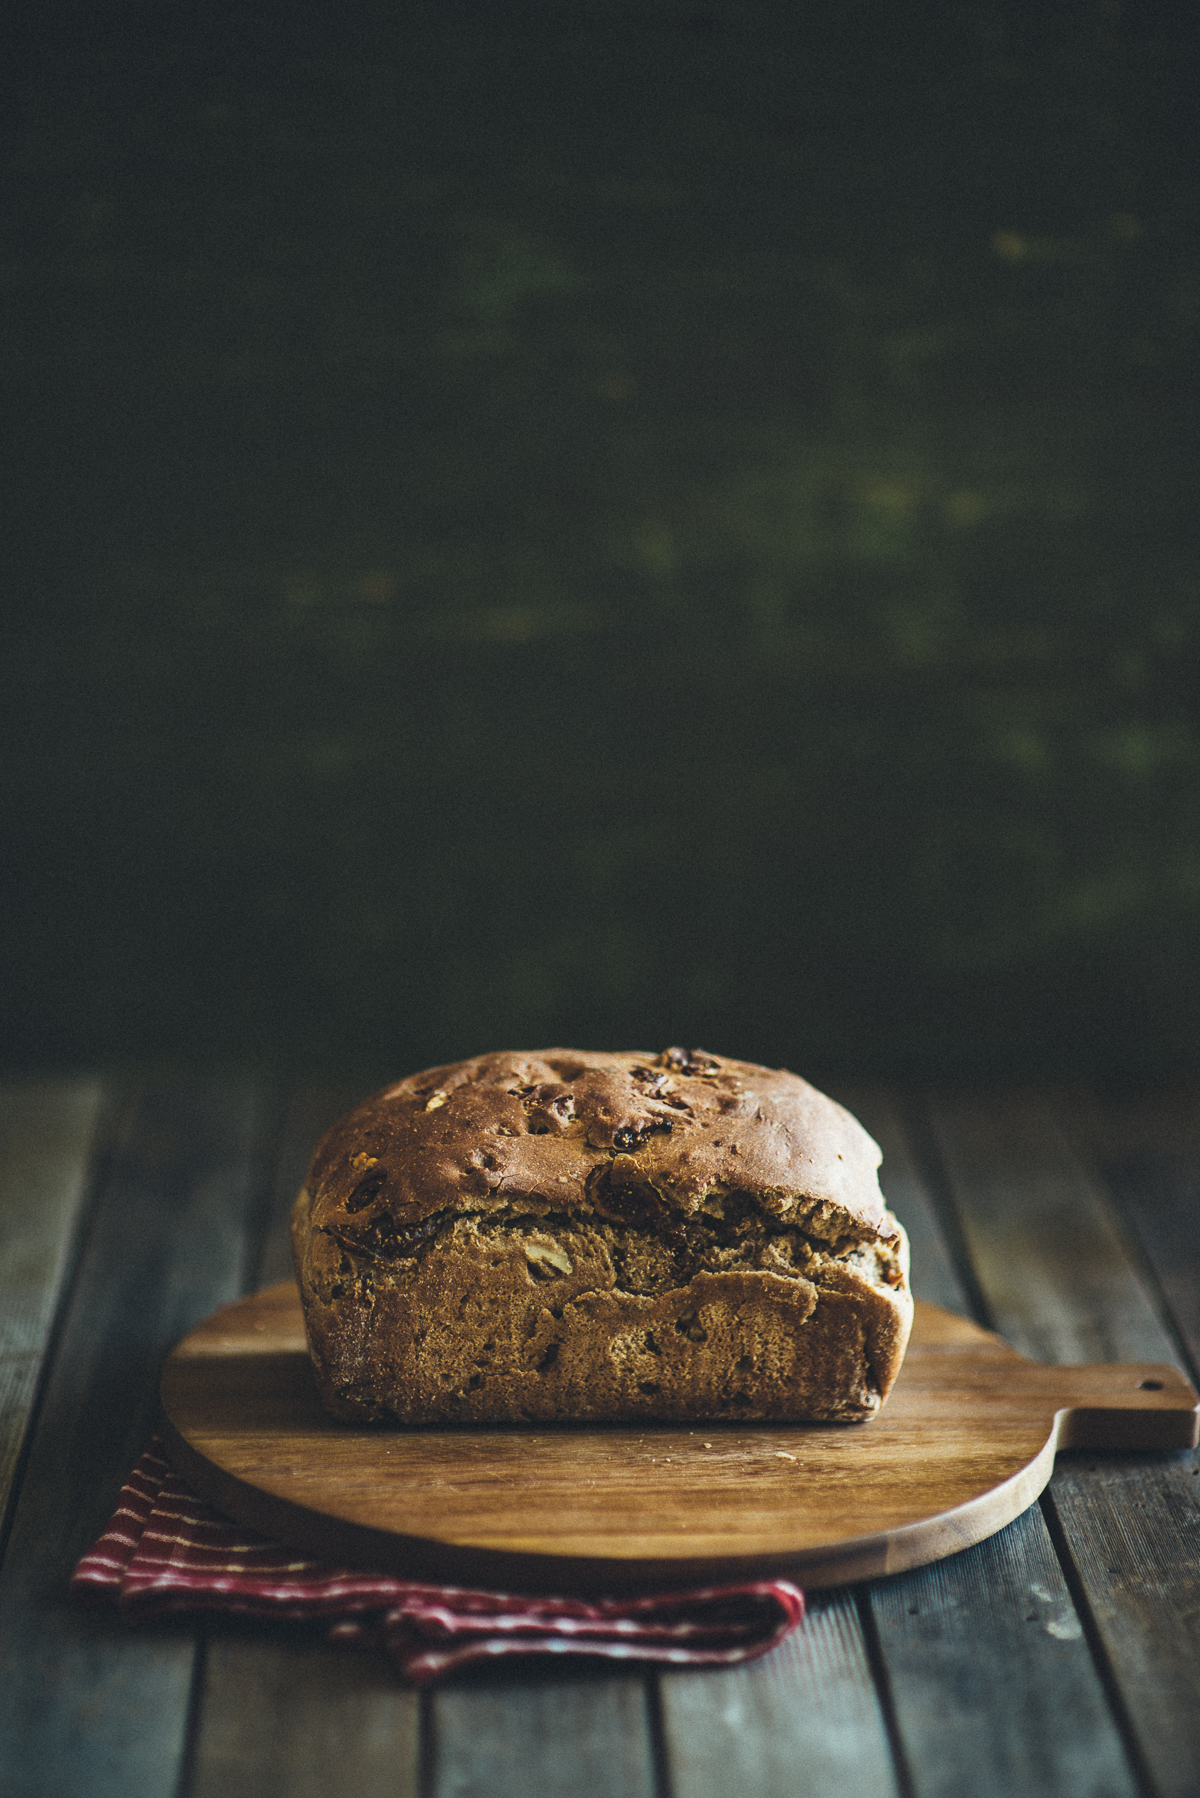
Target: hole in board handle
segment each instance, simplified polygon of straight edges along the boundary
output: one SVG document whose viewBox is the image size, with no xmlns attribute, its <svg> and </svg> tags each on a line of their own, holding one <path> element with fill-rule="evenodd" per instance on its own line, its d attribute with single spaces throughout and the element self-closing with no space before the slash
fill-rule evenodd
<svg viewBox="0 0 1200 1798">
<path fill-rule="evenodd" d="M 1164 1387 L 1164 1382 L 1156 1379 L 1147 1379 L 1139 1382 L 1139 1390 L 1154 1391 L 1161 1391 Z"/>
</svg>

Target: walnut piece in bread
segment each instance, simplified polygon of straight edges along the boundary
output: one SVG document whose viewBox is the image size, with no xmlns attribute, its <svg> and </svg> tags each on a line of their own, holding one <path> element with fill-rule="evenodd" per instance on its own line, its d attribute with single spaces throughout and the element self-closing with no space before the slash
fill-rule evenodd
<svg viewBox="0 0 1200 1798">
<path fill-rule="evenodd" d="M 431 1422 L 711 1420 L 869 1420 L 880 1408 L 900 1367 L 911 1323 L 906 1238 L 878 1190 L 879 1149 L 850 1113 L 791 1073 L 675 1047 L 660 1054 L 548 1051 L 494 1053 L 411 1076 L 368 1099 L 334 1126 L 319 1144 L 293 1214 L 293 1247 L 317 1382 L 326 1408 L 341 1420 Z"/>
</svg>

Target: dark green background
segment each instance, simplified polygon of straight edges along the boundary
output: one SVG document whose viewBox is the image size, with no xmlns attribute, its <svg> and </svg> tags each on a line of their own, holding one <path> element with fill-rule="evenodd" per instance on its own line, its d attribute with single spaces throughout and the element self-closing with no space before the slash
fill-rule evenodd
<svg viewBox="0 0 1200 1798">
<path fill-rule="evenodd" d="M 705 1046 L 796 1067 L 899 1073 L 1156 1072 L 1200 1066 L 1200 607 L 1196 329 L 1200 316 L 1196 13 L 1164 4 L 628 3 L 305 5 L 103 8 L 15 13 L 2 274 L 9 563 L 1 686 L 5 1053 L 16 1064 L 172 1057 L 400 1069 L 497 1045 Z"/>
</svg>

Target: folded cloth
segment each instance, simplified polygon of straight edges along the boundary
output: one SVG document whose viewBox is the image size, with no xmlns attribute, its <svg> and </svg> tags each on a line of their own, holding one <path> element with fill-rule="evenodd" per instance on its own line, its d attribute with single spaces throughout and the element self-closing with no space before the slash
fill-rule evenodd
<svg viewBox="0 0 1200 1798">
<path fill-rule="evenodd" d="M 805 1609 L 802 1591 L 788 1581 L 764 1580 L 628 1598 L 591 1600 L 511 1594 L 413 1582 L 314 1561 L 235 1523 L 196 1497 L 174 1472 L 156 1435 L 129 1478 L 107 1529 L 76 1567 L 70 1586 L 77 1595 L 114 1600 L 131 1619 L 199 1609 L 295 1620 L 329 1619 L 332 1641 L 386 1647 L 409 1682 L 419 1684 L 464 1665 L 514 1654 L 570 1654 L 676 1665 L 730 1665 L 761 1655 L 798 1625 Z"/>
</svg>

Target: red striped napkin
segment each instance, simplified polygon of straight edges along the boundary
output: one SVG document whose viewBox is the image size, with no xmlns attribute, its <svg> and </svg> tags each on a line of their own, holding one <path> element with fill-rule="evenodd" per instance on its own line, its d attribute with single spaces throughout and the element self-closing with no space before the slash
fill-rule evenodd
<svg viewBox="0 0 1200 1798">
<path fill-rule="evenodd" d="M 569 1654 L 676 1665 L 730 1665 L 761 1655 L 799 1624 L 804 1612 L 803 1592 L 786 1580 L 757 1581 L 632 1598 L 587 1601 L 429 1585 L 333 1566 L 304 1557 L 229 1520 L 195 1496 L 173 1471 L 156 1436 L 123 1488 L 116 1511 L 102 1536 L 77 1565 L 70 1585 L 78 1595 L 115 1600 L 131 1619 L 192 1610 L 213 1610 L 271 1618 L 330 1621 L 329 1635 L 334 1642 L 386 1647 L 409 1682 L 420 1684 L 463 1665 L 515 1654 Z"/>
</svg>

